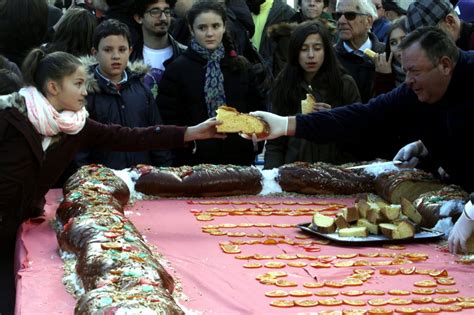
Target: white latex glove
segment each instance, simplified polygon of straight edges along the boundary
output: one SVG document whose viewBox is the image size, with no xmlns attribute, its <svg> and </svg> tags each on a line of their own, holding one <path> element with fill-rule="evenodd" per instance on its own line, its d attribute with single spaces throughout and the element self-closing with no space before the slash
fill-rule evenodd
<svg viewBox="0 0 474 315">
<path fill-rule="evenodd" d="M 266 137 L 258 138 L 257 141 L 269 140 L 277 138 L 282 136 L 286 136 L 288 131 L 288 117 L 280 116 L 269 112 L 261 111 L 249 112 L 249 114 L 262 118 L 263 120 L 267 122 L 270 128 L 270 134 Z M 242 137 L 246 139 L 252 140 L 251 136 L 245 134 L 241 134 Z"/>
<path fill-rule="evenodd" d="M 417 165 L 419 161 L 419 157 L 423 157 L 428 155 L 428 151 L 422 142 L 419 140 L 406 145 L 400 149 L 393 159 L 395 161 L 402 161 L 401 167 L 406 167 L 413 168 Z"/>
<path fill-rule="evenodd" d="M 463 214 L 461 216 L 455 224 L 449 236 L 448 243 L 449 249 L 451 253 L 456 253 L 460 251 L 467 253 L 467 240 L 470 238 L 474 231 L 474 221 L 469 219 L 465 213 L 474 213 L 474 207 L 470 201 L 465 205 Z"/>
</svg>

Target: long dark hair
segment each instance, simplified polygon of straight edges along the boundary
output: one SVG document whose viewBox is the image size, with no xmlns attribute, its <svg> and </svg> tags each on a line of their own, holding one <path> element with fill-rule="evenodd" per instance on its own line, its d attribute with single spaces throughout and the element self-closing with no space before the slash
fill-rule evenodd
<svg viewBox="0 0 474 315">
<path fill-rule="evenodd" d="M 295 114 L 298 110 L 303 92 L 301 86 L 301 82 L 305 80 L 305 73 L 299 63 L 299 56 L 301 48 L 309 35 L 315 34 L 319 34 L 322 40 L 324 51 L 324 61 L 319 70 L 317 76 L 322 77 L 328 84 L 331 94 L 342 99 L 342 92 L 341 77 L 345 72 L 336 57 L 327 29 L 318 21 L 308 21 L 302 23 L 295 28 L 290 37 L 287 63 L 281 72 L 277 77 L 272 93 L 272 103 L 273 111 L 281 115 L 288 115 Z"/>
<path fill-rule="evenodd" d="M 97 18 L 87 10 L 82 8 L 72 8 L 67 10 L 55 34 L 52 42 L 47 47 L 48 52 L 61 51 L 68 52 L 76 56 L 81 56 L 90 55 L 92 46 L 94 31 L 97 25 Z"/>
<path fill-rule="evenodd" d="M 386 45 L 385 50 L 387 58 L 388 58 L 391 52 L 390 43 L 390 37 L 392 32 L 396 29 L 400 29 L 404 31 L 406 35 L 407 34 L 409 33 L 406 27 L 406 18 L 407 17 L 403 16 L 393 21 L 390 27 L 387 32 Z"/>
<path fill-rule="evenodd" d="M 192 29 L 195 20 L 200 14 L 208 12 L 212 12 L 220 16 L 222 20 L 225 27 L 227 23 L 227 15 L 225 7 L 221 4 L 216 1 L 208 0 L 203 0 L 197 2 L 193 4 L 187 15 L 187 21 L 190 28 Z M 248 66 L 249 64 L 248 60 L 245 57 L 237 55 L 234 43 L 226 27 L 226 30 L 223 35 L 222 42 L 225 50 L 226 56 L 231 57 L 230 64 L 232 69 L 242 69 Z"/>
<path fill-rule="evenodd" d="M 62 83 L 63 78 L 72 74 L 76 71 L 78 67 L 82 65 L 79 59 L 73 55 L 65 52 L 60 52 L 60 51 L 47 54 L 41 49 L 38 48 L 31 51 L 25 59 L 22 66 L 23 77 L 26 84 L 27 85 L 36 87 L 43 95 L 46 95 L 46 83 L 50 80 L 60 83 Z"/>
</svg>

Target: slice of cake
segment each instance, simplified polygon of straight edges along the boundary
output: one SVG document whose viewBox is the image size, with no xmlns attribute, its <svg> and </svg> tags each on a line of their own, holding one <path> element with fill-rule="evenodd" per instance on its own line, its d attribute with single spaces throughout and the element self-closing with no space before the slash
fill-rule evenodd
<svg viewBox="0 0 474 315">
<path fill-rule="evenodd" d="M 301 106 L 302 112 L 303 114 L 307 114 L 312 112 L 314 111 L 313 108 L 316 103 L 316 101 L 315 97 L 311 94 L 306 94 L 306 99 L 301 101 Z"/>
<path fill-rule="evenodd" d="M 223 133 L 242 133 L 246 134 L 251 135 L 255 133 L 257 137 L 263 137 L 268 135 L 270 131 L 270 127 L 265 121 L 258 117 L 243 113 L 239 113 L 235 108 L 223 105 L 217 109 L 217 120 L 224 122 L 217 126 L 217 131 Z"/>
</svg>

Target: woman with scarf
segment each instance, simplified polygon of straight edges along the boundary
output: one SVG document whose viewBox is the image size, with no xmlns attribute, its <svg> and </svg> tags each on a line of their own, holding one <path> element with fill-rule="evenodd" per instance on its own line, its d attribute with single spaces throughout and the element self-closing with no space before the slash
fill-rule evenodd
<svg viewBox="0 0 474 315">
<path fill-rule="evenodd" d="M 398 46 L 408 33 L 405 24 L 406 17 L 402 17 L 394 21 L 388 31 L 387 34 L 386 48 L 385 53 L 377 54 L 374 60 L 376 73 L 374 79 L 374 87 L 376 95 L 388 92 L 400 85 L 405 81 L 405 74 L 402 69 L 401 60 L 401 50 Z"/>
<path fill-rule="evenodd" d="M 26 86 L 17 92 L 0 97 L 0 175 L 0 280 L 0 290 L 3 294 L 8 290 L 14 290 L 13 281 L 13 259 L 16 231 L 22 221 L 42 214 L 46 194 L 80 149 L 99 148 L 106 150 L 137 151 L 156 149 L 167 149 L 186 145 L 186 142 L 215 137 L 225 137 L 216 133 L 217 121 L 209 120 L 193 127 L 159 126 L 132 129 L 115 125 L 104 125 L 87 118 L 88 114 L 84 107 L 86 93 L 86 70 L 79 60 L 73 55 L 63 52 L 55 52 L 47 55 L 41 49 L 35 49 L 27 56 L 23 65 L 23 75 Z M 11 310 L 0 309 L 0 313 L 9 314 Z"/>
<path fill-rule="evenodd" d="M 157 101 L 163 120 L 167 124 L 192 124 L 215 116 L 217 107 L 226 104 L 244 113 L 265 108 L 263 98 L 257 89 L 258 85 L 247 61 L 244 57 L 237 55 L 230 39 L 226 32 L 226 11 L 224 7 L 215 1 L 196 2 L 189 11 L 187 17 L 192 36 L 190 44 L 185 52 L 168 65 L 161 82 Z M 195 150 L 185 149 L 175 150 L 173 156 L 173 164 L 177 166 L 184 165 L 194 165 L 202 163 L 221 164 L 250 165 L 254 163 L 256 156 L 263 147 L 255 148 L 251 142 L 247 142 L 236 134 L 231 134 L 224 140 L 215 139 L 198 141 Z"/>
</svg>

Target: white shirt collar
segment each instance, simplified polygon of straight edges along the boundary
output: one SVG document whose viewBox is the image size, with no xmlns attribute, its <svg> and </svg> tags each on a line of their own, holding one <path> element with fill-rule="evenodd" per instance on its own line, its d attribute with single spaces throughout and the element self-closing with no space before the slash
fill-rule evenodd
<svg viewBox="0 0 474 315">
<path fill-rule="evenodd" d="M 363 53 L 367 48 L 370 49 L 372 48 L 372 43 L 369 37 L 368 37 L 366 41 L 359 49 L 357 49 L 358 54 L 363 54 Z M 343 47 L 350 53 L 355 53 L 356 51 L 349 46 L 346 42 L 347 41 L 343 41 Z"/>
</svg>

